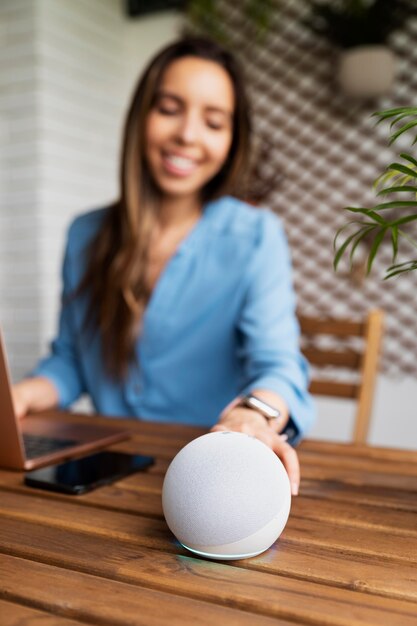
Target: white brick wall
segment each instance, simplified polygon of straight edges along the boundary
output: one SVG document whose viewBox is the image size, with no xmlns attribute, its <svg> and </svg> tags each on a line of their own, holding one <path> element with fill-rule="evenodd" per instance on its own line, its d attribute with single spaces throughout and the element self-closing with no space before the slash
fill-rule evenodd
<svg viewBox="0 0 417 626">
<path fill-rule="evenodd" d="M 65 0 L 38 0 L 39 20 L 39 53 L 40 123 L 42 138 L 41 152 L 42 176 L 39 218 L 41 235 L 40 248 L 41 302 L 45 303 L 42 313 L 42 340 L 50 336 L 57 316 L 57 303 L 56 294 L 59 288 L 59 276 L 56 271 L 62 254 L 66 225 L 74 214 L 109 201 L 117 194 L 117 162 L 119 135 L 127 90 L 124 60 L 125 42 L 123 30 L 125 19 L 118 3 L 111 0 L 104 1 L 96 0 L 69 2 Z"/>
<path fill-rule="evenodd" d="M 39 94 L 38 81 L 39 65 L 37 51 L 36 7 L 33 3 L 22 0 L 4 0 L 0 5 L 0 183 L 1 196 L 0 217 L 0 320 L 12 352 L 13 364 L 18 371 L 23 369 L 29 355 L 37 353 L 40 346 L 40 330 L 41 322 L 40 295 L 37 283 L 37 274 L 39 266 L 39 242 L 40 226 L 38 217 L 40 196 L 39 181 L 41 170 L 39 159 L 41 139 L 39 133 Z"/>
<path fill-rule="evenodd" d="M 168 12 L 134 20 L 127 19 L 121 0 L 0 0 L 0 322 L 5 334 L 14 379 L 20 378 L 45 350 L 55 331 L 59 305 L 60 267 L 67 224 L 74 215 L 109 202 L 117 195 L 118 159 L 121 128 L 130 93 L 142 68 L 154 51 L 178 35 L 180 20 L 177 14 Z"/>
</svg>

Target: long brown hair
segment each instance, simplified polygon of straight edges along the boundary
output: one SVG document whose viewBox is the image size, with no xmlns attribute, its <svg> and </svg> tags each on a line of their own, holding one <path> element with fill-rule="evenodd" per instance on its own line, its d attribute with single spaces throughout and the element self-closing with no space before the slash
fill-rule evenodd
<svg viewBox="0 0 417 626">
<path fill-rule="evenodd" d="M 102 341 L 104 361 L 109 373 L 119 379 L 123 378 L 135 353 L 134 347 L 143 313 L 150 296 L 145 279 L 146 266 L 150 233 L 158 203 L 158 191 L 153 182 L 145 157 L 144 143 L 147 116 L 152 107 L 165 70 L 174 61 L 183 57 L 192 56 L 216 62 L 226 70 L 233 85 L 235 100 L 232 143 L 228 156 L 222 168 L 202 190 L 202 201 L 206 202 L 224 194 L 242 195 L 237 188 L 242 185 L 248 165 L 250 137 L 250 117 L 248 103 L 240 70 L 234 57 L 216 43 L 205 38 L 189 37 L 178 41 L 166 47 L 150 62 L 136 88 L 127 115 L 123 135 L 120 172 L 120 199 L 109 208 L 104 221 L 88 252 L 87 269 L 76 294 L 87 293 L 89 302 L 85 323 L 85 329 L 98 329 Z"/>
</svg>

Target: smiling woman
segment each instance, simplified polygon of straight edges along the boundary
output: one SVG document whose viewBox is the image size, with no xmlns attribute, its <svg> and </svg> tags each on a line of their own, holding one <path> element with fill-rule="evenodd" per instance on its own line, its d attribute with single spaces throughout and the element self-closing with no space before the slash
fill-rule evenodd
<svg viewBox="0 0 417 626">
<path fill-rule="evenodd" d="M 222 168 L 231 147 L 234 104 L 233 86 L 227 72 L 214 62 L 191 57 L 185 57 L 172 63 L 165 73 L 153 107 L 148 117 L 146 132 L 146 155 L 154 180 L 162 193 L 167 197 L 181 196 L 182 201 L 198 207 L 200 203 L 200 191 Z"/>
<path fill-rule="evenodd" d="M 174 253 L 179 244 L 201 216 L 201 189 L 219 173 L 225 162 L 231 147 L 234 104 L 234 92 L 232 82 L 224 69 L 212 61 L 188 56 L 175 61 L 166 69 L 147 119 L 146 130 L 145 157 L 151 172 L 152 178 L 161 196 L 158 211 L 158 227 L 154 228 L 148 255 L 147 284 L 152 290 L 167 261 Z"/>
<path fill-rule="evenodd" d="M 300 352 L 288 249 L 280 222 L 269 210 L 256 209 L 240 199 L 245 193 L 250 142 L 250 116 L 244 85 L 236 61 L 227 51 L 207 39 L 193 38 L 177 41 L 160 52 L 148 66 L 133 95 L 124 130 L 120 175 L 120 199 L 111 206 L 78 217 L 70 227 L 63 271 L 63 298 L 59 332 L 50 355 L 39 364 L 31 377 L 14 386 L 14 403 L 18 415 L 58 405 L 66 408 L 82 393 L 88 392 L 97 411 L 105 415 L 134 416 L 154 421 L 172 421 L 205 426 L 214 430 L 237 430 L 258 437 L 281 457 L 290 476 L 293 493 L 298 492 L 299 474 L 297 455 L 289 443 L 297 443 L 313 420 L 313 407 L 307 391 L 307 366 Z"/>
</svg>

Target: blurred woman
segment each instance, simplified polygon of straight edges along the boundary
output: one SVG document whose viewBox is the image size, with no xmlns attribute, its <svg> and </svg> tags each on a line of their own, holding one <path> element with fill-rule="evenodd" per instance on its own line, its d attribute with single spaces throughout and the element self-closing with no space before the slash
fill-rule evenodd
<svg viewBox="0 0 417 626">
<path fill-rule="evenodd" d="M 63 268 L 63 299 L 58 333 L 49 356 L 40 363 L 31 377 L 13 386 L 15 408 L 19 415 L 56 406 L 67 407 L 86 392 L 100 414 L 197 425 L 217 430 L 242 431 L 263 440 L 283 461 L 291 479 L 293 494 L 298 492 L 299 474 L 297 455 L 290 443 L 297 443 L 313 420 L 313 406 L 307 391 L 307 369 L 299 350 L 289 253 L 281 224 L 272 211 L 252 207 L 239 197 L 246 193 L 251 130 L 249 107 L 240 71 L 232 55 L 210 40 L 190 37 L 165 47 L 150 63 L 136 89 L 127 116 L 122 147 L 119 200 L 112 205 L 78 217 L 70 226 Z"/>
</svg>

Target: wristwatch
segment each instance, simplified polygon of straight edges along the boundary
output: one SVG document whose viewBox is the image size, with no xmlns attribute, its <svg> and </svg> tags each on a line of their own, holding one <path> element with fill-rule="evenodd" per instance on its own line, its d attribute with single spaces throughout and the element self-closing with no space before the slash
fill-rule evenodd
<svg viewBox="0 0 417 626">
<path fill-rule="evenodd" d="M 275 420 L 278 421 L 281 416 L 281 412 L 276 408 L 265 402 L 256 396 L 250 394 L 242 396 L 237 406 L 242 406 L 253 409 L 265 417 L 269 421 Z"/>
</svg>

